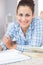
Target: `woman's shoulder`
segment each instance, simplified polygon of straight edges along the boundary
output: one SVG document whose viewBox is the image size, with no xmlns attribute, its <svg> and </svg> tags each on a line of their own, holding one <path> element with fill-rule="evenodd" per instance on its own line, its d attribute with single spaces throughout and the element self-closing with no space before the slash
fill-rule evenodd
<svg viewBox="0 0 43 65">
<path fill-rule="evenodd" d="M 15 31 L 15 32 L 19 30 L 19 26 L 17 22 L 15 21 L 11 23 L 8 25 L 6 32 L 7 31 L 6 33 L 11 33 Z"/>
<path fill-rule="evenodd" d="M 43 23 L 43 20 L 38 16 L 39 17 L 34 17 L 33 20 L 33 22 L 38 23 Z"/>
<path fill-rule="evenodd" d="M 36 28 L 37 29 L 38 29 L 42 30 L 43 28 L 43 20 L 39 17 L 35 17 L 33 20 L 34 24 Z"/>
<path fill-rule="evenodd" d="M 16 21 L 11 22 L 8 26 L 9 27 L 15 27 L 15 28 L 19 26 L 18 22 Z"/>
</svg>

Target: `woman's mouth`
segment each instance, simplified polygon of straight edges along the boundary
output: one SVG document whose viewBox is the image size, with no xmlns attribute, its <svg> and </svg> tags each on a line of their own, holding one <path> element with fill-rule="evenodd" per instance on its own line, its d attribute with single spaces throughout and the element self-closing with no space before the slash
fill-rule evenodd
<svg viewBox="0 0 43 65">
<path fill-rule="evenodd" d="M 25 25 L 29 22 L 27 21 L 21 21 L 20 23 L 24 25 Z"/>
</svg>

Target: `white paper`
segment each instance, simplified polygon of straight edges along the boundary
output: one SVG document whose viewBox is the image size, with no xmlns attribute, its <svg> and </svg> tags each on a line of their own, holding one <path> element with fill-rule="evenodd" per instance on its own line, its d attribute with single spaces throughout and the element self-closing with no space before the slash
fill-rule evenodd
<svg viewBox="0 0 43 65">
<path fill-rule="evenodd" d="M 13 49 L 11 50 L 9 50 L 0 52 L 0 65 L 3 64 L 15 62 L 26 60 L 30 59 L 31 58 L 20 53 L 21 52 Z"/>
</svg>

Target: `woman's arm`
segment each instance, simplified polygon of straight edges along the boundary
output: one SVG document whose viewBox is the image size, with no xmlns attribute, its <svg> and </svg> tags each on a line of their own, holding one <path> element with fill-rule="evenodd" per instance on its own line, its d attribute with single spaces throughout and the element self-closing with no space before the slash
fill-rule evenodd
<svg viewBox="0 0 43 65">
<path fill-rule="evenodd" d="M 9 35 L 7 36 L 5 36 L 2 40 L 3 43 L 5 44 L 6 48 L 11 49 L 16 49 L 16 44 L 12 43 L 12 42 Z"/>
</svg>

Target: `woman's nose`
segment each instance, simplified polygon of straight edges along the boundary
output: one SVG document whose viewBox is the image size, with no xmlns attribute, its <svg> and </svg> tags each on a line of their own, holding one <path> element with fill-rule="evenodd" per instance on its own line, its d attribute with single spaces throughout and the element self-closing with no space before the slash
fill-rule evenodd
<svg viewBox="0 0 43 65">
<path fill-rule="evenodd" d="M 25 15 L 23 18 L 22 16 L 22 21 L 25 21 L 26 20 Z"/>
</svg>

